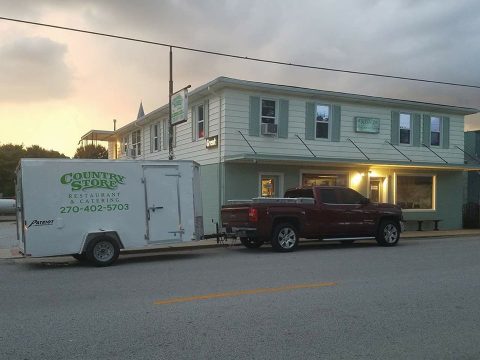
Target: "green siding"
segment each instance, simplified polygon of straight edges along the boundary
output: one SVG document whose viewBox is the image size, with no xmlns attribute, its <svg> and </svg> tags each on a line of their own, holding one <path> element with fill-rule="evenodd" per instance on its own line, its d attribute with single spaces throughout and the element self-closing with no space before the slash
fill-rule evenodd
<svg viewBox="0 0 480 360">
<path fill-rule="evenodd" d="M 278 137 L 281 138 L 288 138 L 288 134 L 289 108 L 289 104 L 288 100 L 283 100 L 282 98 L 279 102 L 279 109 L 278 130 Z"/>
<path fill-rule="evenodd" d="M 252 136 L 259 136 L 260 132 L 260 97 L 250 96 L 249 119 L 249 135 Z"/>
<path fill-rule="evenodd" d="M 315 136 L 315 104 L 313 103 L 307 102 L 306 104 L 305 125 L 305 139 L 308 140 L 314 140 Z"/>
<path fill-rule="evenodd" d="M 392 144 L 397 145 L 399 144 L 399 136 L 400 116 L 399 112 L 395 111 L 392 111 L 391 116 L 391 140 L 390 140 Z"/>
<path fill-rule="evenodd" d="M 204 224 L 204 234 L 213 234 L 216 230 L 215 225 L 219 220 L 219 198 L 220 194 L 219 191 L 220 187 L 219 180 L 219 170 L 221 169 L 218 164 L 214 164 L 210 165 L 206 165 L 200 166 L 201 189 L 202 193 L 203 216 Z"/>
</svg>

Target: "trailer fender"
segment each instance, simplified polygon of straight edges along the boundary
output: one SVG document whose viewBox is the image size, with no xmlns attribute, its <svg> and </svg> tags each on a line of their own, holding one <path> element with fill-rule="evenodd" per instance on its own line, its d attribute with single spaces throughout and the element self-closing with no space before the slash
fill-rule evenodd
<svg viewBox="0 0 480 360">
<path fill-rule="evenodd" d="M 90 242 L 95 239 L 99 237 L 108 237 L 116 241 L 120 249 L 124 248 L 123 244 L 117 232 L 115 231 L 96 231 L 98 232 L 93 232 L 87 233 L 85 237 L 79 252 L 80 254 L 85 252 Z"/>
</svg>

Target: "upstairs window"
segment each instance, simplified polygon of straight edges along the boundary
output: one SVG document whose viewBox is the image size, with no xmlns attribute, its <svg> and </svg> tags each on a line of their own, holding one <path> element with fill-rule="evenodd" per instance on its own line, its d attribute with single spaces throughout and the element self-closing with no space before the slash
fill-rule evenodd
<svg viewBox="0 0 480 360">
<path fill-rule="evenodd" d="M 160 147 L 160 143 L 159 130 L 160 125 L 158 124 L 153 124 L 151 127 L 151 152 L 159 151 Z"/>
<path fill-rule="evenodd" d="M 325 139 L 329 139 L 329 129 L 330 111 L 330 107 L 325 105 L 317 105 L 316 108 L 315 120 L 315 124 L 316 138 Z"/>
<path fill-rule="evenodd" d="M 131 133 L 132 140 L 132 152 L 131 156 L 133 157 L 140 156 L 141 154 L 141 134 L 140 130 L 138 130 Z"/>
<path fill-rule="evenodd" d="M 123 137 L 123 144 L 122 151 L 123 149 L 123 154 L 128 156 L 129 154 L 128 155 L 129 143 L 129 138 L 130 137 L 127 136 Z"/>
<path fill-rule="evenodd" d="M 262 99 L 261 106 L 261 123 L 270 124 L 275 124 L 276 122 L 276 101 L 272 100 L 268 100 Z"/>
<path fill-rule="evenodd" d="M 204 131 L 205 126 L 204 115 L 204 107 L 203 105 L 199 105 L 197 108 L 197 139 L 199 139 L 204 138 L 205 134 L 205 129 Z"/>
<path fill-rule="evenodd" d="M 440 139 L 441 141 L 440 134 L 440 128 L 441 122 L 439 117 L 432 116 L 430 120 L 430 145 L 435 146 L 440 146 Z"/>
<path fill-rule="evenodd" d="M 411 144 L 411 116 L 410 114 L 400 113 L 400 144 Z"/>
</svg>

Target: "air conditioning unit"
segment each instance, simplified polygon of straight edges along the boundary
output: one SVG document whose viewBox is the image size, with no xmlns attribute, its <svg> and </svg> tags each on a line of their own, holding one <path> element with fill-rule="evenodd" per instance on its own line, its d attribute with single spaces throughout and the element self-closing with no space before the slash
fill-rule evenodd
<svg viewBox="0 0 480 360">
<path fill-rule="evenodd" d="M 262 123 L 261 126 L 261 134 L 264 135 L 276 135 L 277 133 L 277 124 L 266 123 Z"/>
</svg>

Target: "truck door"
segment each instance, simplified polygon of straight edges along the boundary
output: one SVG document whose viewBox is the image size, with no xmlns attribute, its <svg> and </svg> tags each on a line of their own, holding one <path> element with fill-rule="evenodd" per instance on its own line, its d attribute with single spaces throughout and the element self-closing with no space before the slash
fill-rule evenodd
<svg viewBox="0 0 480 360">
<path fill-rule="evenodd" d="M 183 232 L 181 228 L 181 219 L 179 179 L 180 175 L 178 166 L 161 166 L 147 165 L 143 167 L 145 192 L 146 214 L 146 222 L 147 226 L 146 233 L 148 243 L 155 243 L 165 241 L 181 241 Z"/>
</svg>

